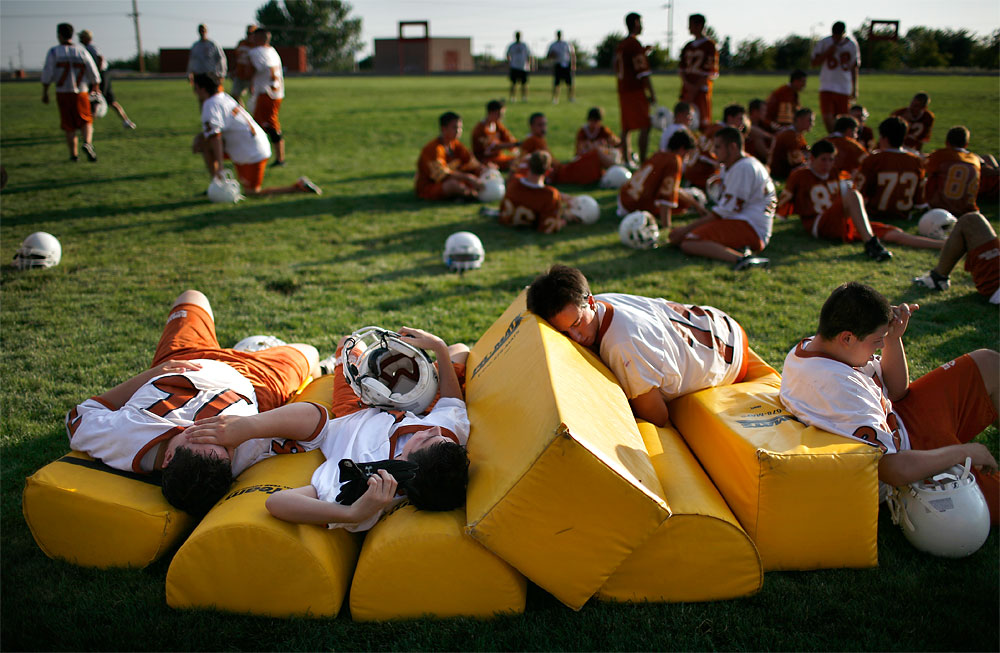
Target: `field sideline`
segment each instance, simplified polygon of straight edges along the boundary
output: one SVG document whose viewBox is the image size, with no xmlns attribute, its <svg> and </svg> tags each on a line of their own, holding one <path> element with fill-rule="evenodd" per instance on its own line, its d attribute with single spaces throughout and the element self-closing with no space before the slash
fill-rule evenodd
<svg viewBox="0 0 1000 653">
<path fill-rule="evenodd" d="M 747 599 L 714 603 L 622 605 L 592 601 L 577 613 L 530 585 L 526 615 L 485 621 L 458 619 L 355 625 L 345 609 L 337 620 L 282 620 L 170 610 L 164 602 L 164 581 L 170 557 L 142 571 L 95 571 L 50 560 L 36 546 L 20 512 L 24 478 L 68 450 L 62 420 L 67 409 L 147 367 L 172 298 L 187 287 L 203 290 L 212 301 L 223 346 L 257 332 L 314 344 L 325 357 L 340 335 L 365 324 L 426 327 L 450 342 L 474 342 L 536 274 L 554 261 L 579 266 L 596 291 L 620 291 L 717 306 L 741 321 L 758 353 L 778 369 L 792 344 L 815 329 L 819 307 L 833 287 L 852 278 L 874 285 L 891 300 L 920 303 L 905 339 L 912 379 L 967 351 L 1000 343 L 998 312 L 976 293 L 967 272 L 956 267 L 949 292 L 931 295 L 910 285 L 936 262 L 936 253 L 893 246 L 894 260 L 875 265 L 858 246 L 812 240 L 797 222 L 778 220 L 768 249 L 772 270 L 736 274 L 723 264 L 686 257 L 675 249 L 630 251 L 618 242 L 614 191 L 586 189 L 602 206 L 602 218 L 595 226 L 571 225 L 553 237 L 506 229 L 478 215 L 478 204 L 421 202 L 413 194 L 413 170 L 419 148 L 437 134 L 437 115 L 455 109 L 465 118 L 465 144 L 488 99 L 507 96 L 504 77 L 290 78 L 281 117 L 288 145 L 286 167 L 267 171 L 264 185 L 285 185 L 306 174 L 324 189 L 324 196 L 292 195 L 225 206 L 209 204 L 201 194 L 208 182 L 202 161 L 188 149 L 199 124 L 197 100 L 184 80 L 115 81 L 116 94 L 139 129 L 127 133 L 112 116 L 99 121 L 94 132 L 99 163 L 68 163 L 55 105 L 42 106 L 37 84 L 5 83 L 0 88 L 0 158 L 11 179 L 0 197 L 1 308 L 0 315 L 0 519 L 3 580 L 0 592 L 0 636 L 5 650 L 389 650 L 627 650 L 674 649 L 800 650 L 996 650 L 1000 635 L 1000 538 L 994 528 L 984 549 L 965 561 L 936 560 L 914 551 L 882 510 L 879 526 L 879 569 L 766 574 L 762 592 Z M 920 90 L 929 92 L 937 119 L 929 151 L 941 146 L 948 127 L 963 123 L 972 130 L 971 150 L 1000 156 L 1000 92 L 996 76 L 861 76 L 861 93 L 873 126 Z M 577 103 L 549 104 L 550 76 L 533 76 L 530 102 L 509 105 L 505 124 L 519 137 L 527 133 L 527 115 L 540 110 L 549 116 L 549 142 L 557 159 L 569 158 L 574 135 L 590 106 L 604 106 L 611 129 L 618 129 L 617 103 L 611 76 L 580 76 Z M 7 264 L 22 238 L 38 230 L 54 233 L 64 246 L 61 266 L 22 273 Z M 457 229 L 477 232 L 487 249 L 484 268 L 463 276 L 449 275 L 440 260 L 444 239 Z M 717 119 L 726 103 L 766 97 L 782 77 L 722 75 L 713 98 Z M 678 90 L 677 76 L 655 75 L 652 82 L 661 102 L 672 106 Z M 818 78 L 812 74 L 801 99 L 816 109 Z M 998 455 L 997 428 L 979 437 Z M 983 209 L 996 228 L 996 205 Z M 810 144 L 822 135 L 820 125 L 808 137 Z"/>
</svg>

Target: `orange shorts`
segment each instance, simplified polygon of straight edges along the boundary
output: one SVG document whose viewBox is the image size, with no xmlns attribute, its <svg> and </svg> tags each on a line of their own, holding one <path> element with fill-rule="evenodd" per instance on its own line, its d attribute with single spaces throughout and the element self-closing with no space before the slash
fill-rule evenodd
<svg viewBox="0 0 1000 653">
<path fill-rule="evenodd" d="M 551 180 L 553 184 L 574 184 L 583 185 L 595 183 L 601 179 L 603 172 L 599 151 L 591 150 L 559 166 L 552 171 Z"/>
<path fill-rule="evenodd" d="M 264 175 L 268 160 L 265 159 L 259 162 L 248 164 L 234 164 L 240 184 L 247 190 L 258 191 L 262 186 Z"/>
<path fill-rule="evenodd" d="M 649 129 L 651 125 L 648 100 L 643 90 L 619 92 L 619 101 L 622 129 L 625 131 Z"/>
<path fill-rule="evenodd" d="M 844 94 L 827 91 L 820 91 L 819 95 L 820 103 L 820 114 L 837 116 L 849 113 L 849 96 Z"/>
<path fill-rule="evenodd" d="M 747 247 L 756 252 L 763 250 L 764 243 L 748 222 L 738 219 L 727 219 L 719 218 L 700 226 L 694 229 L 684 237 L 688 239 L 698 239 L 715 242 L 739 251 Z"/>
<path fill-rule="evenodd" d="M 487 164 L 491 163 L 496 165 L 499 170 L 504 171 L 508 170 L 510 168 L 511 164 L 517 157 L 510 154 L 499 153 L 495 155 L 482 157 L 483 158 L 477 157 L 483 164 Z"/>
<path fill-rule="evenodd" d="M 927 450 L 968 442 L 998 418 L 976 362 L 966 354 L 935 369 L 911 383 L 906 397 L 893 403 L 893 408 L 902 418 L 908 434 L 911 448 L 915 450 Z M 989 505 L 992 524 L 997 523 L 1000 494 L 1000 475 L 976 473 L 976 477 Z"/>
<path fill-rule="evenodd" d="M 279 118 L 279 113 L 282 99 L 273 99 L 265 93 L 257 96 L 253 114 L 254 121 L 264 128 L 270 127 L 279 133 L 281 129 Z"/>
<path fill-rule="evenodd" d="M 61 121 L 61 128 L 65 131 L 74 131 L 82 128 L 93 121 L 88 93 L 55 93 Z"/>
<path fill-rule="evenodd" d="M 170 359 L 183 360 L 202 358 L 220 361 L 229 365 L 250 381 L 254 388 L 260 411 L 264 412 L 283 405 L 310 375 L 309 361 L 298 349 L 288 346 L 279 346 L 256 352 L 246 352 L 220 348 L 213 319 L 203 308 L 193 304 L 180 304 L 172 308 L 154 355 L 152 367 Z"/>
<path fill-rule="evenodd" d="M 707 91 L 696 90 L 685 94 L 683 90 L 686 86 L 682 85 L 682 91 L 678 99 L 689 103 L 696 107 L 699 113 L 700 124 L 691 126 L 702 130 L 712 124 L 712 104 L 713 80 L 706 80 Z"/>
<path fill-rule="evenodd" d="M 420 198 L 428 200 L 441 200 L 446 198 L 443 188 L 443 182 L 438 182 L 425 185 L 416 189 L 416 193 Z"/>
<path fill-rule="evenodd" d="M 842 198 L 837 198 L 830 207 L 817 217 L 808 218 L 802 217 L 803 227 L 814 237 L 841 241 L 845 243 L 858 242 L 863 240 L 853 221 L 844 211 Z M 875 237 L 882 239 L 889 231 L 902 231 L 897 227 L 878 222 L 870 222 L 871 229 Z"/>
<path fill-rule="evenodd" d="M 966 256 L 965 269 L 971 273 L 978 292 L 983 295 L 989 297 L 1000 287 L 1000 239 L 993 239 L 992 241 L 988 241 L 968 252 Z"/>
</svg>

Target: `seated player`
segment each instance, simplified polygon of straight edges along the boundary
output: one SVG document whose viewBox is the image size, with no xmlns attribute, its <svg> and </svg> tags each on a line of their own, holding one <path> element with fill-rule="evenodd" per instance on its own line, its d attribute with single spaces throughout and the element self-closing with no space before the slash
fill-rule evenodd
<svg viewBox="0 0 1000 653">
<path fill-rule="evenodd" d="M 923 166 L 919 155 L 901 148 L 907 132 L 907 122 L 896 116 L 891 116 L 879 124 L 879 148 L 863 160 L 855 176 L 855 186 L 864 198 L 868 214 L 877 219 L 907 219 L 911 210 L 926 206 L 923 197 Z"/>
<path fill-rule="evenodd" d="M 235 99 L 223 92 L 220 80 L 214 74 L 200 73 L 193 76 L 193 90 L 201 104 L 201 119 L 203 130 L 195 138 L 192 148 L 193 152 L 202 154 L 211 178 L 223 177 L 225 159 L 231 159 L 235 166 L 238 179 L 245 193 L 251 197 L 301 192 L 322 195 L 322 190 L 306 176 L 301 177 L 291 186 L 262 188 L 263 179 L 271 152 L 267 134 Z"/>
<path fill-rule="evenodd" d="M 540 150 L 532 153 L 529 158 L 527 174 L 513 176 L 506 187 L 506 192 L 501 204 L 499 214 L 499 223 L 508 226 L 529 226 L 541 233 L 550 234 L 560 231 L 567 221 L 564 215 L 564 206 L 559 191 L 553 187 L 545 185 L 545 176 L 551 165 L 551 155 L 546 151 Z"/>
<path fill-rule="evenodd" d="M 762 162 L 766 164 L 768 156 L 773 145 L 774 137 L 764 116 L 766 103 L 760 99 L 753 99 L 748 105 L 748 112 L 746 117 L 749 127 L 746 133 L 746 144 L 748 152 Z"/>
<path fill-rule="evenodd" d="M 799 98 L 799 93 L 805 88 L 807 80 L 807 72 L 797 69 L 790 74 L 789 83 L 774 90 L 769 96 L 766 104 L 765 119 L 772 132 L 776 132 L 790 125 L 794 122 L 796 112 L 800 109 Z"/>
<path fill-rule="evenodd" d="M 834 130 L 824 140 L 831 142 L 836 147 L 836 153 L 831 174 L 836 175 L 844 171 L 852 177 L 860 166 L 861 162 L 869 154 L 864 146 L 856 139 L 858 123 L 852 116 L 839 116 L 835 121 Z"/>
<path fill-rule="evenodd" d="M 669 233 L 670 243 L 679 246 L 685 254 L 705 257 L 732 263 L 735 270 L 769 265 L 768 259 L 753 255 L 765 247 L 771 236 L 776 200 L 775 187 L 765 167 L 756 159 L 747 155 L 743 149 L 743 134 L 735 127 L 725 127 L 714 134 L 714 153 L 722 165 L 720 200 L 708 214 L 683 227 L 675 227 Z"/>
<path fill-rule="evenodd" d="M 575 147 L 575 156 L 579 157 L 593 150 L 597 150 L 600 154 L 602 165 L 606 168 L 619 162 L 621 157 L 620 140 L 607 126 L 603 124 L 604 112 L 600 107 L 593 107 L 588 111 L 586 123 L 577 131 Z"/>
<path fill-rule="evenodd" d="M 506 108 L 501 100 L 491 100 L 486 106 L 486 116 L 474 128 L 472 135 L 473 154 L 477 160 L 485 164 L 492 164 L 501 170 L 507 170 L 517 157 L 517 149 L 518 143 L 510 131 L 502 123 Z"/>
<path fill-rule="evenodd" d="M 547 128 L 547 119 L 543 113 L 535 112 L 529 118 L 530 135 L 521 142 L 521 159 L 514 174 L 524 174 L 528 169 L 528 159 L 532 153 L 539 151 L 549 152 L 551 159 L 551 168 L 547 176 L 549 183 L 556 184 L 572 184 L 583 185 L 595 183 L 601 179 L 604 168 L 614 164 L 614 156 L 597 149 L 590 150 L 565 163 L 559 163 L 551 153 L 546 140 Z"/>
<path fill-rule="evenodd" d="M 268 439 L 261 452 L 251 446 L 225 448 L 191 441 L 187 430 L 194 422 L 216 416 L 250 415 L 275 409 L 284 404 L 309 376 L 320 376 L 317 350 L 308 344 L 293 344 L 252 352 L 221 348 L 216 337 L 214 317 L 208 300 L 203 293 L 191 289 L 180 294 L 172 305 L 150 369 L 79 405 L 67 413 L 66 424 L 71 449 L 85 453 L 116 469 L 143 474 L 162 470 L 162 493 L 171 504 L 198 517 L 208 511 L 229 488 L 233 478 L 272 450 Z M 289 445 L 282 440 L 275 440 L 274 452 L 315 448 L 311 433 L 300 437 L 305 442 Z M 306 405 L 315 415 L 317 407 Z"/>
<path fill-rule="evenodd" d="M 869 221 L 860 194 L 852 187 L 848 174 L 839 175 L 832 173 L 836 149 L 829 140 L 820 140 L 811 147 L 810 162 L 792 172 L 787 181 L 778 203 L 778 213 L 787 216 L 798 214 L 806 231 L 813 236 L 849 242 L 862 241 L 868 257 L 879 262 L 893 257 L 880 240 L 919 248 L 940 249 L 943 243 L 939 240 L 909 234 L 896 227 Z"/>
<path fill-rule="evenodd" d="M 966 258 L 965 269 L 970 272 L 977 291 L 995 305 L 1000 304 L 1000 242 L 992 226 L 981 213 L 975 212 L 962 215 L 952 229 L 942 248 L 937 265 L 926 274 L 913 280 L 915 284 L 938 291 L 947 290 L 950 286 L 949 275 L 962 256 Z"/>
<path fill-rule="evenodd" d="M 908 123 L 908 130 L 902 147 L 919 153 L 925 143 L 929 142 L 935 117 L 933 113 L 927 110 L 930 100 L 927 93 L 921 92 L 915 95 L 908 106 L 893 111 L 891 115 L 903 118 Z"/>
<path fill-rule="evenodd" d="M 719 173 L 719 162 L 714 150 L 714 136 L 721 130 L 727 127 L 731 127 L 742 131 L 745 127 L 744 121 L 746 110 L 742 105 L 732 104 L 725 107 L 722 121 L 711 125 L 703 129 L 697 143 L 698 151 L 697 159 L 685 166 L 684 177 L 691 185 L 707 191 L 708 180 Z"/>
<path fill-rule="evenodd" d="M 693 137 L 687 129 L 676 131 L 669 142 L 667 151 L 658 151 L 643 164 L 619 190 L 617 214 L 622 217 L 634 211 L 647 211 L 656 216 L 660 227 L 669 230 L 672 224 L 672 215 L 678 208 L 683 161 L 696 151 Z M 701 215 L 707 214 L 707 210 L 686 192 L 687 198 Z"/>
<path fill-rule="evenodd" d="M 947 363 L 911 383 L 902 338 L 917 304 L 892 305 L 873 288 L 853 281 L 834 290 L 821 309 L 817 334 L 798 343 L 785 358 L 780 394 L 783 405 L 803 423 L 877 446 L 884 452 L 878 467 L 879 480 L 888 486 L 901 486 L 924 479 L 972 458 L 976 476 L 990 510 L 992 524 L 996 524 L 1000 484 L 996 461 L 984 445 L 970 441 L 996 420 L 1000 375 L 1000 355 L 989 349 L 976 350 Z M 885 498 L 888 488 L 883 485 L 880 495 Z"/>
<path fill-rule="evenodd" d="M 527 307 L 557 330 L 582 346 L 592 349 L 614 373 L 628 400 L 636 417 L 664 427 L 669 421 L 667 401 L 704 388 L 740 382 L 745 377 L 748 364 L 748 342 L 744 330 L 733 318 L 716 308 L 682 304 L 662 299 L 615 293 L 592 295 L 587 280 L 578 269 L 556 264 L 532 282 L 527 292 Z"/>
<path fill-rule="evenodd" d="M 850 107 L 850 115 L 857 121 L 858 126 L 856 139 L 863 145 L 868 152 L 872 151 L 876 144 L 874 133 L 871 127 L 865 124 L 869 116 L 868 112 L 864 106 L 859 104 L 856 104 Z"/>
<path fill-rule="evenodd" d="M 677 131 L 682 129 L 691 130 L 691 124 L 693 117 L 690 103 L 680 101 L 675 104 L 673 111 L 673 122 L 664 129 L 661 135 L 659 146 L 659 151 L 666 151 L 670 137 Z"/>
<path fill-rule="evenodd" d="M 972 212 L 978 212 L 977 198 L 980 184 L 982 159 L 967 149 L 970 133 L 965 126 L 955 126 L 948 131 L 946 137 L 946 146 L 930 154 L 923 163 L 926 179 L 924 192 L 928 205 L 933 208 L 942 208 L 957 216 Z"/>
<path fill-rule="evenodd" d="M 423 147 L 417 161 L 417 171 L 415 179 L 415 190 L 418 197 L 429 200 L 439 200 L 451 198 L 462 198 L 475 199 L 483 186 L 479 176 L 486 167 L 474 157 L 460 141 L 463 126 L 461 118 L 458 114 L 450 111 L 442 114 L 439 118 L 440 134 Z"/>
<path fill-rule="evenodd" d="M 805 161 L 808 150 L 808 144 L 803 134 L 811 130 L 814 124 L 814 115 L 812 109 L 802 108 L 795 112 L 792 125 L 784 128 L 775 134 L 773 145 L 768 158 L 768 164 L 772 178 L 777 179 L 786 179 L 791 172 Z"/>
</svg>

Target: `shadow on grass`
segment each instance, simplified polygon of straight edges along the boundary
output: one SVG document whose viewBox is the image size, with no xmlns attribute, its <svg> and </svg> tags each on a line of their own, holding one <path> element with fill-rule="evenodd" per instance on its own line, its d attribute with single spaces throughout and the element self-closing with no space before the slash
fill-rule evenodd
<svg viewBox="0 0 1000 653">
<path fill-rule="evenodd" d="M 395 171 L 397 172 L 392 172 L 355 177 L 343 178 L 337 180 L 338 183 L 345 183 L 377 180 L 386 179 L 398 179 L 407 178 L 412 179 L 415 173 L 408 171 Z"/>
<path fill-rule="evenodd" d="M 65 138 L 61 136 L 57 137 L 41 137 L 34 136 L 30 137 L 4 137 L 0 149 L 30 147 L 40 145 L 45 145 L 59 143 L 65 143 Z"/>
<path fill-rule="evenodd" d="M 115 206 L 97 205 L 60 211 L 50 211 L 25 214 L 4 219 L 8 225 L 27 225 L 39 222 L 53 222 L 67 220 L 74 220 L 91 217 L 112 217 L 120 215 L 141 212 L 155 213 L 175 211 L 203 203 L 205 199 L 190 199 L 177 202 L 171 202 L 138 207 L 134 206 Z M 84 233 L 92 233 L 112 229 L 103 227 L 94 229 L 80 230 Z M 132 228 L 137 225 L 134 223 L 114 229 Z M 92 181 L 83 183 L 95 183 Z M 157 177 L 160 175 L 151 175 Z"/>
<path fill-rule="evenodd" d="M 16 186 L 4 189 L 3 194 L 17 194 L 29 192 L 45 191 L 76 186 L 87 186 L 110 183 L 147 180 L 148 179 L 161 179 L 174 173 L 187 172 L 180 170 L 151 173 L 119 176 L 120 177 L 96 178 L 90 177 L 64 181 L 49 181 L 32 185 Z M 39 214 L 26 214 L 12 219 L 13 224 L 22 224 Z M 82 215 L 87 215 L 87 209 L 80 211 L 75 209 L 65 213 L 73 213 L 72 217 L 78 217 Z M 116 212 L 135 212 L 134 207 L 126 210 L 120 209 Z M 46 166 L 51 167 L 51 163 Z"/>
</svg>

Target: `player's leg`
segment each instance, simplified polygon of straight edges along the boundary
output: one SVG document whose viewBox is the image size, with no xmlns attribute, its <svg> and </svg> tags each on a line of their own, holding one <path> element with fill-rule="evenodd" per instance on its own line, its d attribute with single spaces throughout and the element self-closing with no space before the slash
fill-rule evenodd
<svg viewBox="0 0 1000 653">
<path fill-rule="evenodd" d="M 921 249 L 942 249 L 944 245 L 944 241 L 923 236 L 914 235 L 898 229 L 893 229 L 886 232 L 883 238 L 886 242 L 895 243 L 910 247 Z"/>
<path fill-rule="evenodd" d="M 630 130 L 624 127 L 621 129 L 620 144 L 622 160 L 626 166 L 631 160 L 631 155 Z"/>
<path fill-rule="evenodd" d="M 638 139 L 639 161 L 640 165 L 646 162 L 648 147 L 650 128 L 646 127 L 642 129 L 641 128 Z"/>
<path fill-rule="evenodd" d="M 465 343 L 456 343 L 448 346 L 449 357 L 453 363 L 464 364 L 469 356 L 470 349 Z"/>
<path fill-rule="evenodd" d="M 1000 414 L 1000 352 L 988 349 L 979 349 L 968 354 L 976 364 L 981 378 L 994 407 L 996 413 Z"/>
<path fill-rule="evenodd" d="M 690 236 L 681 241 L 680 246 L 681 250 L 686 254 L 693 256 L 698 256 L 733 263 L 734 264 L 743 258 L 743 253 L 737 251 L 720 243 Z"/>
<path fill-rule="evenodd" d="M 527 102 L 527 89 L 528 77 L 528 73 L 525 69 L 522 74 L 521 81 L 521 96 L 522 102 Z"/>
<path fill-rule="evenodd" d="M 64 132 L 69 152 L 70 159 L 74 161 L 78 160 L 78 139 L 76 129 L 72 130 L 65 130 Z"/>
<path fill-rule="evenodd" d="M 319 357 L 318 350 L 312 345 L 301 343 L 290 343 L 288 346 L 297 350 L 303 354 L 308 361 L 309 369 L 309 375 L 315 379 L 321 375 L 319 364 Z"/>
<path fill-rule="evenodd" d="M 552 100 L 552 104 L 558 104 L 559 97 L 560 93 L 560 75 L 559 71 L 560 69 L 557 64 L 554 68 L 553 77 Z"/>
<path fill-rule="evenodd" d="M 176 307 L 181 304 L 192 304 L 200 307 L 214 320 L 214 315 L 209 301 L 206 295 L 199 291 L 194 289 L 182 292 L 174 301 L 170 308 Z"/>
<path fill-rule="evenodd" d="M 938 263 L 933 270 L 946 279 L 954 267 L 967 253 L 986 243 L 996 239 L 997 235 L 992 226 L 981 213 L 972 212 L 965 214 L 959 218 L 945 242 L 940 255 Z"/>
<path fill-rule="evenodd" d="M 465 183 L 457 179 L 449 178 L 442 183 L 442 192 L 446 198 L 457 197 L 476 197 L 476 190 Z"/>
</svg>

